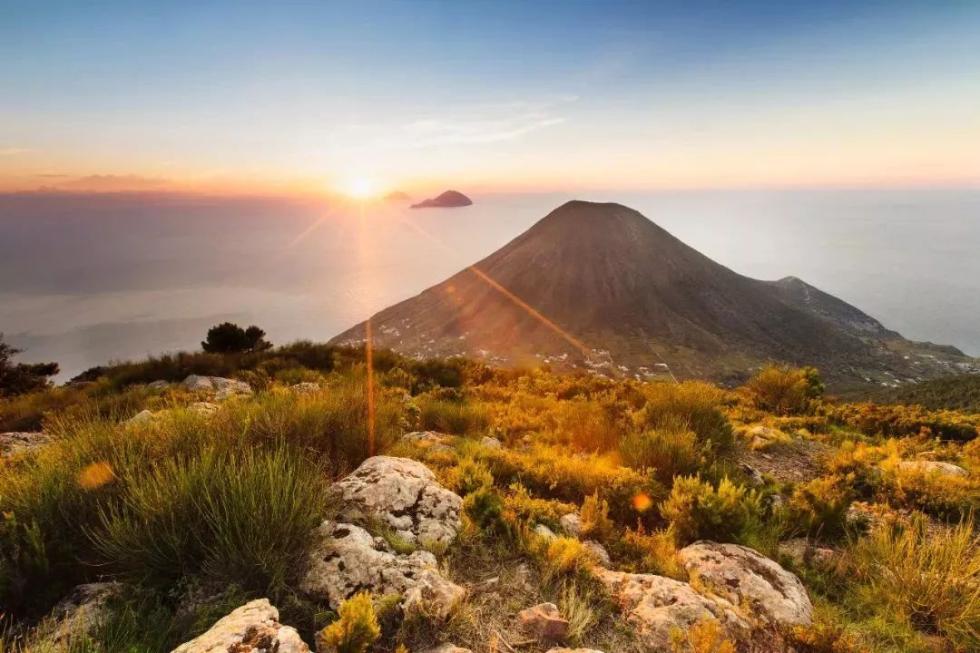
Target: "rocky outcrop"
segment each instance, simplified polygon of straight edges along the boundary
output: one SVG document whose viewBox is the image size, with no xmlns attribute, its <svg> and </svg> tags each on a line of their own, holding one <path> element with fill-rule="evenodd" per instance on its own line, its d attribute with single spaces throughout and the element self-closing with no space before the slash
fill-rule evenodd
<svg viewBox="0 0 980 653">
<path fill-rule="evenodd" d="M 654 574 L 635 574 L 598 568 L 594 573 L 610 594 L 619 604 L 625 616 L 645 645 L 652 650 L 670 650 L 671 633 L 676 629 L 686 629 L 701 621 L 714 620 L 720 622 L 727 632 L 737 638 L 744 638 L 749 631 L 749 626 L 733 605 L 723 598 L 705 596 L 696 591 L 690 584 Z"/>
<path fill-rule="evenodd" d="M 51 437 L 47 434 L 42 432 L 8 432 L 4 433 L 0 433 L 0 458 L 31 452 L 51 441 Z"/>
<path fill-rule="evenodd" d="M 812 624 L 813 607 L 805 588 L 799 579 L 775 562 L 746 547 L 734 544 L 702 541 L 683 548 L 678 553 L 678 559 L 690 575 L 690 584 L 705 596 L 719 597 L 737 606 L 754 620 L 770 626 L 787 627 Z"/>
<path fill-rule="evenodd" d="M 397 555 L 383 538 L 373 536 L 361 527 L 350 524 L 324 521 L 314 533 L 315 541 L 309 557 L 307 568 L 298 588 L 312 598 L 325 601 L 336 611 L 342 601 L 359 591 L 367 589 L 376 595 L 399 594 L 403 596 L 402 606 L 407 610 L 415 610 L 430 616 L 445 617 L 464 596 L 463 588 L 444 578 L 438 570 L 434 554 L 420 550 L 407 555 Z"/>
<path fill-rule="evenodd" d="M 44 638 L 45 643 L 56 644 L 65 643 L 75 638 L 83 638 L 97 629 L 109 615 L 109 603 L 121 593 L 123 586 L 115 582 L 101 582 L 80 585 L 76 587 L 51 610 L 49 617 L 53 625 Z"/>
<path fill-rule="evenodd" d="M 177 647 L 171 653 L 308 653 L 310 649 L 302 640 L 294 628 L 280 624 L 278 610 L 265 598 L 252 601 L 238 608 L 215 623 L 208 631 L 196 638 Z"/>
<path fill-rule="evenodd" d="M 948 462 L 921 460 L 914 460 L 910 461 L 901 461 L 895 466 L 902 471 L 942 477 L 965 477 L 969 476 L 969 472 L 962 467 Z"/>
<path fill-rule="evenodd" d="M 522 630 L 540 641 L 549 642 L 561 642 L 566 638 L 569 627 L 569 621 L 562 617 L 556 605 L 552 603 L 542 603 L 518 612 L 518 621 Z"/>
<path fill-rule="evenodd" d="M 414 209 L 423 208 L 449 208 L 469 206 L 473 203 L 471 199 L 459 192 L 454 190 L 447 190 L 435 198 L 430 198 L 410 206 Z"/>
<path fill-rule="evenodd" d="M 412 544 L 431 545 L 447 545 L 453 541 L 461 525 L 460 514 L 462 498 L 439 484 L 434 475 L 424 464 L 410 459 L 385 456 L 375 456 L 364 461 L 353 473 L 333 485 L 331 491 L 341 508 L 339 520 L 370 528 L 377 525 L 392 529 L 397 536 Z"/>
<path fill-rule="evenodd" d="M 238 394 L 247 395 L 253 394 L 252 388 L 246 383 L 242 381 L 220 377 L 212 376 L 190 375 L 181 384 L 189 391 L 214 393 L 216 399 L 224 399 Z"/>
</svg>

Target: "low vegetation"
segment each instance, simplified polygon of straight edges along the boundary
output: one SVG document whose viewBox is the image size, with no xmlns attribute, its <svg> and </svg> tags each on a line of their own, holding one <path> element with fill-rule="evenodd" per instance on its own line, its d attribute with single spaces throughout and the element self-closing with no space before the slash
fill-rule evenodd
<svg viewBox="0 0 980 653">
<path fill-rule="evenodd" d="M 50 608 L 76 584 L 110 578 L 125 581 L 126 592 L 113 603 L 111 620 L 66 651 L 166 651 L 206 630 L 216 619 L 249 599 L 267 595 L 305 639 L 342 652 L 418 650 L 450 636 L 468 644 L 511 636 L 496 615 L 545 600 L 555 602 L 571 622 L 569 643 L 603 650 L 638 651 L 616 608 L 590 574 L 596 554 L 583 540 L 602 543 L 618 568 L 685 579 L 676 551 L 699 538 L 746 544 L 790 567 L 803 580 L 816 606 L 815 624 L 788 634 L 800 651 L 968 651 L 980 648 L 980 547 L 973 515 L 980 502 L 980 414 L 913 406 L 836 403 L 824 397 L 816 371 L 767 367 L 742 388 L 727 391 L 701 382 L 658 383 L 556 374 L 543 370 L 494 370 L 469 361 L 413 361 L 388 352 L 374 352 L 374 385 L 369 387 L 363 350 L 299 343 L 283 347 L 170 355 L 92 370 L 79 383 L 0 399 L 0 430 L 43 428 L 52 441 L 35 451 L 0 458 L 0 649 L 36 650 Z M 334 511 L 328 485 L 377 452 L 424 461 L 444 485 L 463 497 L 464 531 L 442 555 L 446 574 L 475 588 L 492 576 L 506 588 L 515 605 L 489 605 L 474 591 L 449 619 L 392 618 L 388 598 L 358 593 L 334 613 L 296 592 L 294 582 L 315 526 Z M 149 389 L 149 381 L 179 381 L 192 372 L 247 380 L 256 394 L 227 399 L 205 414 L 193 407 L 201 398 L 180 385 Z M 734 651 L 734 645 L 710 622 L 675 636 L 675 651 Z M 831 553 L 819 559 L 785 556 L 780 544 L 798 536 Z M 449 445 L 412 444 L 401 434 L 429 429 L 453 436 Z M 579 514 L 579 538 L 563 532 L 562 517 Z M 392 532 L 380 532 L 397 551 L 415 549 Z M 152 419 L 128 421 L 145 408 Z M 541 536 L 541 525 L 559 534 L 552 539 Z M 302 393 L 294 384 L 317 384 Z"/>
</svg>

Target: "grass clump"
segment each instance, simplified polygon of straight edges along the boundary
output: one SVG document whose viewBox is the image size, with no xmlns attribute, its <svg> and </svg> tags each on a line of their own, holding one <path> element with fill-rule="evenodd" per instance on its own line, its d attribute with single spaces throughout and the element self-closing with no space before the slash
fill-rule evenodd
<svg viewBox="0 0 980 653">
<path fill-rule="evenodd" d="M 661 513 L 670 524 L 679 542 L 685 543 L 700 539 L 709 539 L 724 542 L 736 541 L 747 536 L 749 529 L 758 526 L 762 512 L 760 496 L 756 492 L 734 483 L 724 477 L 716 487 L 696 476 L 676 478 L 670 495 L 661 507 Z"/>
<path fill-rule="evenodd" d="M 753 403 L 757 408 L 780 415 L 798 415 L 808 412 L 824 392 L 824 386 L 818 371 L 811 367 L 796 368 L 776 365 L 768 365 L 758 372 L 743 387 Z"/>
<path fill-rule="evenodd" d="M 359 592 L 339 606 L 339 618 L 317 634 L 317 651 L 335 653 L 365 653 L 381 635 L 381 631 L 370 593 L 366 592 Z"/>
<path fill-rule="evenodd" d="M 625 463 L 635 469 L 651 469 L 661 483 L 670 484 L 675 476 L 692 474 L 697 470 L 702 457 L 701 451 L 696 434 L 684 425 L 676 421 L 669 421 L 662 427 L 628 434 L 620 444 L 620 452 Z"/>
</svg>

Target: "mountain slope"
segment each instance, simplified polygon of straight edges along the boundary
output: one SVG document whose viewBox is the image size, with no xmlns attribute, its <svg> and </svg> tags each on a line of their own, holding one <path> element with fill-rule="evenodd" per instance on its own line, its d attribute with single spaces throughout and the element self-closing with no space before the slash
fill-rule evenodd
<svg viewBox="0 0 980 653">
<path fill-rule="evenodd" d="M 866 379 L 869 372 L 911 373 L 910 365 L 886 343 L 902 339 L 859 310 L 792 277 L 773 283 L 741 276 L 695 251 L 637 212 L 621 205 L 574 201 L 561 206 L 497 252 L 417 296 L 390 307 L 370 318 L 375 345 L 418 356 L 462 354 L 482 356 L 501 365 L 540 361 L 572 367 L 600 367 L 640 375 L 671 370 L 675 375 L 717 377 L 739 374 L 769 359 L 819 365 L 833 376 Z M 333 342 L 362 341 L 366 332 L 363 323 L 338 336 Z"/>
</svg>

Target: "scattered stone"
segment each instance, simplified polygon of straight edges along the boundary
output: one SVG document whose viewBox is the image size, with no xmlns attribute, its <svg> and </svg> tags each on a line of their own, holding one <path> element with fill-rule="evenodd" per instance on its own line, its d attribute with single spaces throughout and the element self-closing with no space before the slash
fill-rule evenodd
<svg viewBox="0 0 980 653">
<path fill-rule="evenodd" d="M 419 550 L 405 556 L 394 553 L 383 538 L 372 537 L 367 531 L 356 525 L 325 521 L 313 532 L 316 539 L 311 551 L 306 571 L 298 587 L 312 598 L 325 601 L 335 610 L 339 608 L 340 603 L 357 592 L 366 589 L 377 595 L 403 594 L 403 606 L 431 616 L 446 617 L 464 596 L 465 590 L 442 576 L 438 570 L 435 557 L 431 552 Z"/>
<path fill-rule="evenodd" d="M 897 464 L 897 468 L 902 471 L 932 475 L 943 477 L 965 477 L 969 476 L 969 472 L 965 469 L 957 465 L 948 462 L 921 460 L 915 460 L 911 461 L 902 461 Z"/>
<path fill-rule="evenodd" d="M 0 433 L 0 458 L 31 452 L 51 441 L 51 436 L 42 432 L 7 432 L 5 433 Z"/>
<path fill-rule="evenodd" d="M 569 513 L 564 515 L 560 519 L 560 524 L 563 530 L 568 534 L 577 538 L 581 533 L 582 529 L 581 517 L 576 513 Z"/>
<path fill-rule="evenodd" d="M 217 404 L 210 402 L 195 402 L 189 405 L 188 410 L 195 413 L 205 416 L 211 416 L 219 410 L 219 406 Z"/>
<path fill-rule="evenodd" d="M 433 431 L 418 431 L 405 434 L 402 439 L 420 448 L 435 451 L 447 451 L 452 449 L 453 436 Z"/>
<path fill-rule="evenodd" d="M 690 574 L 690 584 L 703 593 L 721 597 L 734 604 L 750 611 L 752 615 L 766 624 L 781 627 L 803 626 L 812 624 L 813 607 L 805 588 L 798 578 L 775 562 L 744 546 L 728 543 L 722 544 L 701 540 L 678 551 L 678 560 Z"/>
<path fill-rule="evenodd" d="M 56 604 L 49 615 L 54 624 L 52 631 L 44 638 L 45 642 L 54 644 L 65 643 L 74 638 L 84 638 L 95 631 L 109 615 L 108 603 L 122 592 L 123 585 L 116 582 L 101 582 L 80 585 L 74 588 L 69 595 Z"/>
<path fill-rule="evenodd" d="M 556 605 L 552 603 L 542 603 L 521 611 L 518 615 L 518 620 L 523 631 L 542 641 L 548 641 L 555 642 L 564 640 L 568 633 L 569 622 L 562 617 Z"/>
<path fill-rule="evenodd" d="M 188 391 L 197 391 L 214 392 L 217 399 L 225 399 L 236 394 L 250 395 L 254 393 L 249 385 L 242 381 L 220 377 L 212 376 L 190 375 L 181 383 Z"/>
<path fill-rule="evenodd" d="M 750 484 L 754 486 L 759 486 L 764 485 L 765 481 L 763 474 L 756 468 L 746 463 L 741 463 L 740 467 L 748 479 Z"/>
<path fill-rule="evenodd" d="M 806 566 L 813 565 L 822 566 L 831 563 L 836 555 L 834 549 L 817 545 L 803 537 L 789 539 L 778 544 L 778 553 L 791 560 L 797 565 Z"/>
<path fill-rule="evenodd" d="M 503 446 L 500 440 L 496 438 L 488 436 L 484 436 L 480 441 L 480 444 L 484 447 L 494 449 L 499 449 Z"/>
<path fill-rule="evenodd" d="M 126 421 L 127 424 L 143 424 L 151 422 L 155 419 L 155 414 L 151 411 L 147 409 L 144 409 Z"/>
<path fill-rule="evenodd" d="M 332 486 L 332 491 L 341 507 L 341 519 L 346 522 L 368 527 L 377 524 L 393 529 L 396 535 L 410 543 L 447 545 L 452 542 L 461 526 L 460 514 L 462 498 L 439 484 L 434 475 L 425 465 L 415 460 L 385 456 L 376 456 L 366 460 L 351 474 Z"/>
<path fill-rule="evenodd" d="M 300 382 L 290 386 L 291 390 L 299 394 L 313 394 L 319 392 L 321 388 L 320 384 L 315 382 Z"/>
<path fill-rule="evenodd" d="M 459 647 L 450 643 L 445 643 L 434 648 L 428 649 L 422 653 L 473 653 L 470 649 Z"/>
<path fill-rule="evenodd" d="M 164 390 L 170 387 L 171 383 L 165 380 L 156 380 L 146 385 L 147 389 L 157 391 Z"/>
<path fill-rule="evenodd" d="M 548 649 L 547 653 L 604 653 L 600 651 L 594 649 L 578 648 L 573 649 L 567 648 L 556 648 Z"/>
<path fill-rule="evenodd" d="M 294 628 L 280 624 L 278 610 L 264 598 L 252 601 L 236 609 L 215 623 L 208 631 L 196 638 L 177 647 L 171 653 L 307 653 L 311 650 L 302 640 Z"/>
<path fill-rule="evenodd" d="M 533 528 L 533 533 L 538 536 L 547 540 L 551 540 L 556 538 L 558 536 L 549 528 L 543 524 L 538 524 Z"/>
<path fill-rule="evenodd" d="M 592 540 L 587 540 L 582 543 L 585 550 L 593 556 L 598 564 L 604 567 L 609 567 L 611 564 L 611 559 L 607 551 L 603 545 L 596 541 Z"/>
<path fill-rule="evenodd" d="M 701 621 L 710 620 L 718 621 L 729 634 L 736 638 L 743 638 L 749 631 L 748 623 L 740 616 L 733 605 L 722 597 L 708 597 L 698 593 L 690 584 L 654 574 L 635 574 L 598 568 L 594 571 L 595 575 L 619 604 L 627 620 L 644 643 L 651 650 L 670 650 L 671 632 L 677 628 L 686 629 Z"/>
</svg>

